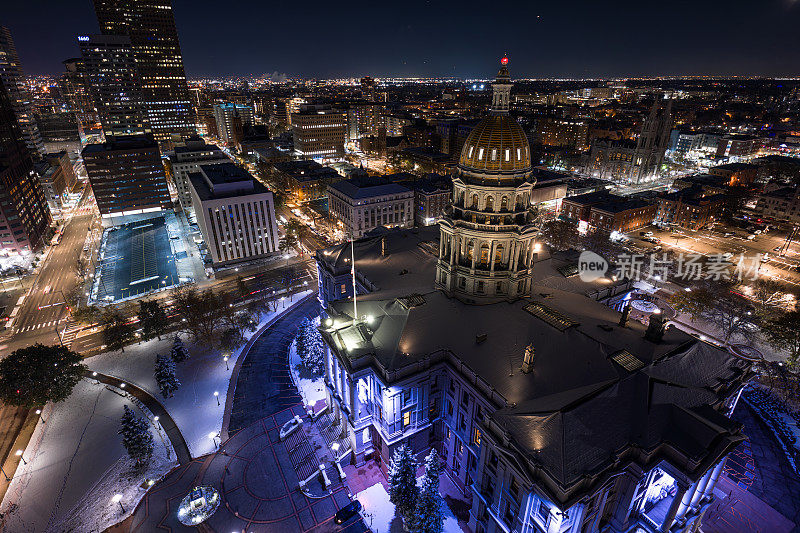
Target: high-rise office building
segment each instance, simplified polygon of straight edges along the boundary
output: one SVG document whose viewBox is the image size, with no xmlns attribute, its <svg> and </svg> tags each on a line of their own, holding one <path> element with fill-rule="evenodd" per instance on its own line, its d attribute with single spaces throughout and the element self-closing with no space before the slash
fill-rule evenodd
<svg viewBox="0 0 800 533">
<path fill-rule="evenodd" d="M 69 107 L 69 111 L 74 113 L 80 134 L 85 135 L 98 130 L 99 119 L 97 114 L 87 73 L 82 58 L 71 58 L 63 61 L 65 70 L 59 81 L 59 86 L 65 101 Z"/>
<path fill-rule="evenodd" d="M 278 236 L 272 192 L 254 178 L 245 170 L 230 162 L 224 164 L 200 165 L 196 171 L 189 174 L 190 189 L 199 227 L 209 251 L 213 265 L 217 266 L 266 257 L 278 251 Z"/>
<path fill-rule="evenodd" d="M 171 207 L 171 200 L 161 159 L 158 145 L 151 136 L 139 136 L 116 136 L 104 143 L 87 145 L 82 151 L 82 155 L 100 214 L 105 218 L 133 215 L 159 214 L 161 210 Z"/>
<path fill-rule="evenodd" d="M 343 154 L 346 139 L 347 123 L 347 116 L 346 112 L 333 109 L 328 106 L 312 105 L 305 105 L 300 108 L 299 112 L 292 114 L 292 128 L 295 150 L 302 156 L 306 158 L 314 158 L 335 157 Z"/>
<path fill-rule="evenodd" d="M 108 35 L 128 35 L 135 53 L 143 92 L 144 107 L 155 138 L 163 145 L 171 146 L 173 136 L 184 136 L 194 134 L 195 128 L 179 41 L 170 0 L 93 0 L 101 32 Z"/>
<path fill-rule="evenodd" d="M 254 121 L 254 112 L 252 107 L 242 104 L 228 103 L 214 104 L 213 113 L 217 129 L 217 137 L 229 146 L 235 146 L 241 139 L 243 135 L 243 130 L 246 125 L 252 125 Z"/>
<path fill-rule="evenodd" d="M 140 135 L 150 133 L 150 126 L 145 113 L 143 102 L 142 81 L 138 71 L 136 58 L 129 37 L 121 35 L 78 36 L 82 57 L 82 64 L 106 138 L 131 135 Z"/>
<path fill-rule="evenodd" d="M 33 168 L 33 161 L 24 141 L 11 101 L 5 88 L 0 84 L 0 250 L 13 253 L 38 250 L 43 244 L 45 233 L 50 222 L 50 216 L 45 198 Z"/>
<path fill-rule="evenodd" d="M 19 125 L 24 143 L 35 157 L 44 151 L 43 142 L 33 115 L 30 95 L 25 85 L 24 77 L 13 39 L 8 28 L 0 26 L 0 81 L 7 91 L 14 114 Z"/>
</svg>

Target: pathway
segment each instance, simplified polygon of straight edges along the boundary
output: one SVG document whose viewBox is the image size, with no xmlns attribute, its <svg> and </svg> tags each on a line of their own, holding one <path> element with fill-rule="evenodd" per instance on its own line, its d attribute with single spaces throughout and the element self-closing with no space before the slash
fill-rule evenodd
<svg viewBox="0 0 800 533">
<path fill-rule="evenodd" d="M 118 378 L 99 373 L 87 369 L 84 373 L 84 377 L 124 390 L 131 394 L 142 402 L 154 415 L 159 417 L 158 422 L 164 430 L 169 438 L 175 451 L 179 464 L 188 464 L 191 460 L 191 456 L 187 445 L 183 436 L 172 418 L 160 402 L 159 402 L 147 392 L 137 386 Z M 124 383 L 124 387 L 119 386 Z"/>
<path fill-rule="evenodd" d="M 318 434 L 311 439 L 306 438 L 317 429 L 307 423 L 301 429 L 282 442 L 279 437 L 280 427 L 296 415 L 304 417 L 305 411 L 301 398 L 291 381 L 288 370 L 288 348 L 302 318 L 315 316 L 319 311 L 316 299 L 308 298 L 279 318 L 256 340 L 245 355 L 236 381 L 233 401 L 229 403 L 230 417 L 225 416 L 231 437 L 223 443 L 217 452 L 177 467 L 149 490 L 133 514 L 131 532 L 172 531 L 193 531 L 178 522 L 176 512 L 181 499 L 199 484 L 216 487 L 222 495 L 222 504 L 215 514 L 200 527 L 204 530 L 225 533 L 232 531 L 254 531 L 272 533 L 342 531 L 332 520 L 334 513 L 351 500 L 346 487 L 338 479 L 333 468 L 326 469 L 332 484 L 329 494 L 321 498 L 309 498 L 299 490 L 299 479 L 312 473 L 325 453 Z M 363 533 L 367 529 L 360 520 L 352 520 L 344 530 Z"/>
</svg>

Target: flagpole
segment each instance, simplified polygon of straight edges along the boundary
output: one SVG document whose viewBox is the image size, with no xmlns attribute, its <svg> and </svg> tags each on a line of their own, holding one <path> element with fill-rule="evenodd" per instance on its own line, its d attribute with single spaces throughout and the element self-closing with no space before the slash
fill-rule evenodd
<svg viewBox="0 0 800 533">
<path fill-rule="evenodd" d="M 355 267 L 354 244 L 354 238 L 351 232 L 351 270 L 353 290 L 354 322 L 358 320 L 357 305 L 357 297 L 356 282 Z"/>
</svg>

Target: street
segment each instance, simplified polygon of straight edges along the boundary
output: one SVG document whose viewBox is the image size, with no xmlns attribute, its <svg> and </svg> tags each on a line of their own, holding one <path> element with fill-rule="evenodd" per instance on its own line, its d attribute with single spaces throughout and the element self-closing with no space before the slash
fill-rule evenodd
<svg viewBox="0 0 800 533">
<path fill-rule="evenodd" d="M 51 247 L 41 266 L 29 293 L 24 300 L 13 323 L 0 342 L 0 352 L 7 353 L 15 349 L 36 343 L 53 344 L 58 342 L 57 326 L 63 329 L 70 313 L 65 302 L 65 295 L 74 290 L 78 283 L 77 262 L 83 252 L 83 247 L 94 215 L 92 211 L 79 207 L 77 213 L 66 222 L 61 243 Z M 80 205 L 85 207 L 88 196 L 84 196 Z"/>
</svg>

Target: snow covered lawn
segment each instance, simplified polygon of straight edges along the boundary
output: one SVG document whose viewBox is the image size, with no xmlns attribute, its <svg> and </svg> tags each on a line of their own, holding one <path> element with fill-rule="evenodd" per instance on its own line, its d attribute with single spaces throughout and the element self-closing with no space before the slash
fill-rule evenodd
<svg viewBox="0 0 800 533">
<path fill-rule="evenodd" d="M 219 349 L 193 343 L 187 335 L 182 333 L 181 337 L 189 352 L 189 358 L 176 365 L 176 375 L 182 384 L 172 398 L 165 398 L 161 395 L 153 374 L 156 356 L 170 354 L 174 336 L 166 336 L 126 347 L 125 351 L 108 352 L 86 359 L 85 363 L 90 369 L 131 382 L 145 390 L 162 403 L 177 424 L 187 443 L 192 457 L 198 457 L 213 452 L 216 447 L 209 435 L 217 435 L 221 430 L 226 396 L 232 372 L 243 347 L 231 354 L 227 366 Z M 311 291 L 305 291 L 294 296 L 291 302 L 287 302 L 286 308 L 279 307 L 277 311 L 262 315 L 258 329 L 293 306 Z M 245 337 L 250 338 L 254 333 L 247 332 Z M 219 393 L 219 397 L 214 396 L 215 391 Z"/>
<path fill-rule="evenodd" d="M 5 531 L 58 532 L 66 531 L 99 532 L 118 522 L 133 510 L 146 490 L 141 486 L 146 479 L 158 479 L 176 465 L 175 456 L 164 434 L 153 429 L 156 447 L 152 461 L 144 474 L 136 474 L 117 433 L 124 405 L 130 405 L 137 414 L 150 421 L 152 414 L 142 411 L 134 401 L 102 385 L 84 379 L 77 384 L 70 397 L 63 402 L 48 406 L 44 413 L 46 423 L 39 424 L 24 454 L 28 464 L 21 464 L 4 499 L 1 512 L 5 514 Z M 121 505 L 126 510 L 124 515 L 119 504 L 111 501 L 111 496 L 122 493 Z"/>
<path fill-rule="evenodd" d="M 400 517 L 395 516 L 395 507 L 389 500 L 389 496 L 382 483 L 379 482 L 358 493 L 355 497 L 363 506 L 362 514 L 365 524 L 375 533 L 404 533 L 402 521 Z M 445 516 L 444 527 L 444 533 L 463 533 L 455 516 L 448 506 L 444 503 L 444 512 Z M 419 483 L 422 478 L 417 478 Z"/>
</svg>

